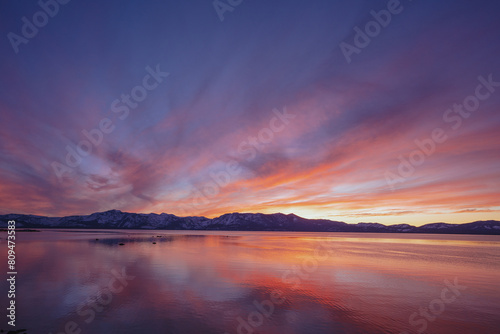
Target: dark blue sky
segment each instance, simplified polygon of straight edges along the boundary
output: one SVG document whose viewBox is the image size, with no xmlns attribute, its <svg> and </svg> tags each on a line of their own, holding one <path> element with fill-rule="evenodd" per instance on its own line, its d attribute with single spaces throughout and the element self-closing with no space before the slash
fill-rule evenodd
<svg viewBox="0 0 500 334">
<path fill-rule="evenodd" d="M 422 223 L 445 220 L 455 222 L 499 218 L 500 160 L 499 153 L 500 91 L 480 90 L 488 95 L 472 113 L 446 110 L 474 95 L 481 77 L 500 82 L 500 4 L 496 1 L 307 1 L 274 1 L 244 0 L 220 18 L 211 1 L 72 1 L 60 5 L 54 17 L 37 13 L 42 10 L 36 1 L 10 1 L 0 4 L 1 55 L 0 122 L 0 213 L 28 213 L 50 215 L 82 214 L 114 208 L 129 211 L 215 216 L 230 211 L 271 212 L 294 212 L 302 216 L 333 218 L 351 222 L 363 220 Z M 375 19 L 371 13 L 389 9 L 399 12 L 370 37 L 369 45 L 357 48 L 355 26 L 366 32 L 366 24 Z M 431 154 L 413 154 L 436 128 L 441 129 L 447 140 L 435 143 Z M 34 17 L 42 23 L 36 35 L 17 45 L 8 39 L 23 38 L 23 16 L 32 24 Z M 342 42 L 358 49 L 346 58 L 340 46 Z"/>
</svg>

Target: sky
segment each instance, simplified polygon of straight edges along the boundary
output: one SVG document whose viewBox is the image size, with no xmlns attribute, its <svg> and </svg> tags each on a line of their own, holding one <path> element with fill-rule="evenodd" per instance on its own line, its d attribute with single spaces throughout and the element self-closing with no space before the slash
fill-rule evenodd
<svg viewBox="0 0 500 334">
<path fill-rule="evenodd" d="M 324 218 L 348 222 L 408 223 L 418 225 L 435 222 L 461 223 L 500 218 L 500 4 L 496 1 L 421 0 L 383 1 L 283 0 L 103 1 L 4 1 L 0 5 L 0 74 L 0 214 L 15 213 L 54 216 L 78 215 L 114 209 L 130 212 L 214 217 L 230 212 L 294 213 L 307 218 Z"/>
</svg>

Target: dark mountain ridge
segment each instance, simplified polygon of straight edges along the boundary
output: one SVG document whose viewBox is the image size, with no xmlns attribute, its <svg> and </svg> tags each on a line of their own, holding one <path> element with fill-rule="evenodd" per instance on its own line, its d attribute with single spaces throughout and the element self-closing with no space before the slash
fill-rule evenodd
<svg viewBox="0 0 500 334">
<path fill-rule="evenodd" d="M 408 233 L 473 234 L 500 235 L 500 221 L 491 220 L 487 221 L 479 221 L 463 224 L 432 223 L 417 227 L 408 224 L 384 225 L 377 223 L 365 223 L 349 224 L 344 222 L 321 219 L 306 219 L 293 214 L 276 213 L 272 214 L 252 213 L 229 213 L 212 219 L 204 217 L 180 217 L 167 213 L 157 214 L 153 213 L 149 214 L 128 213 L 117 210 L 111 210 L 82 216 L 50 217 L 31 215 L 14 214 L 0 215 L 0 227 L 6 227 L 9 220 L 15 220 L 17 228 L 81 228 L 104 229 L 149 229 L 172 230 L 214 230 L 237 231 L 290 231 L 313 232 L 351 232 Z"/>
</svg>

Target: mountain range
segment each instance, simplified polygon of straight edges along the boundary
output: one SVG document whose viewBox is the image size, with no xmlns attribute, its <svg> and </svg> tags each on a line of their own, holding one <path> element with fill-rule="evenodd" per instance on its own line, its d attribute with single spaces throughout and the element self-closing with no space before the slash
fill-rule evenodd
<svg viewBox="0 0 500 334">
<path fill-rule="evenodd" d="M 30 215 L 14 214 L 0 215 L 0 227 L 7 227 L 8 220 L 16 220 L 16 228 L 70 228 L 113 229 L 149 229 L 172 230 L 213 230 L 236 231 L 291 231 L 314 232 L 365 232 L 396 233 L 430 233 L 453 234 L 483 234 L 500 235 L 500 221 L 491 220 L 487 221 L 479 221 L 463 224 L 432 223 L 417 227 L 408 224 L 384 225 L 377 223 L 365 223 L 349 224 L 344 222 L 321 219 L 306 219 L 293 214 L 287 214 L 277 213 L 273 214 L 251 213 L 229 213 L 212 219 L 198 216 L 182 217 L 164 213 L 160 214 L 152 213 L 148 214 L 123 212 L 118 210 L 112 210 L 83 216 L 49 217 Z"/>
</svg>

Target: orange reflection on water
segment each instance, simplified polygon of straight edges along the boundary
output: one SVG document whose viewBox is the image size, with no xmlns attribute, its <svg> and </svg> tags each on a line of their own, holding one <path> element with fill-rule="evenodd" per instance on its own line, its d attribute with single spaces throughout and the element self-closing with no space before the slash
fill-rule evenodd
<svg viewBox="0 0 500 334">
<path fill-rule="evenodd" d="M 247 322 L 249 315 L 258 310 L 254 303 L 268 303 L 278 291 L 283 299 L 283 303 L 272 303 L 272 312 L 258 327 L 258 333 L 399 333 L 404 330 L 414 332 L 420 327 L 410 324 L 409 317 L 441 296 L 446 281 L 458 280 L 459 284 L 467 287 L 454 303 L 447 305 L 440 317 L 428 322 L 429 332 L 447 333 L 461 327 L 464 333 L 480 330 L 484 334 L 500 328 L 500 316 L 498 280 L 500 276 L 500 241 L 497 237 L 396 235 L 247 232 L 185 232 L 145 231 L 105 232 L 63 232 L 45 231 L 38 235 L 24 235 L 24 248 L 19 257 L 19 266 L 24 269 L 19 291 L 33 291 L 31 298 L 44 308 L 30 304 L 27 296 L 20 295 L 22 309 L 39 328 L 55 331 L 68 318 L 80 320 L 75 308 L 90 295 L 109 282 L 111 269 L 125 267 L 128 273 L 136 277 L 97 319 L 84 327 L 87 332 L 98 333 L 112 321 L 112 332 L 128 333 L 137 328 L 157 333 L 173 327 L 180 333 L 238 333 L 239 317 Z M 56 317 L 47 314 L 45 310 L 57 310 Z M 62 300 L 53 300 L 53 295 L 64 296 Z"/>
</svg>

